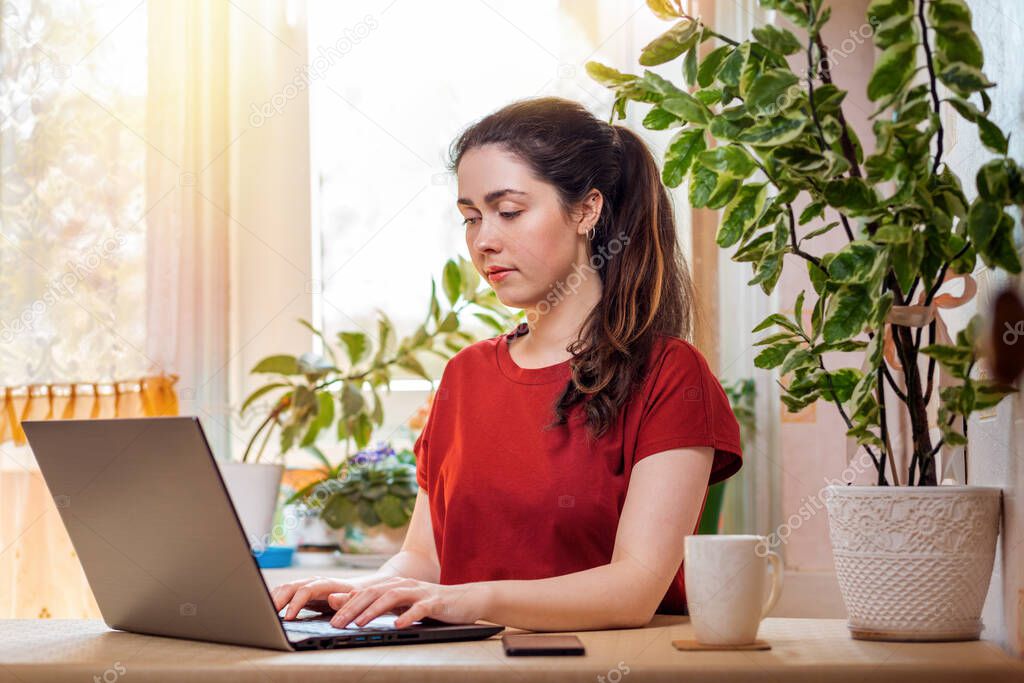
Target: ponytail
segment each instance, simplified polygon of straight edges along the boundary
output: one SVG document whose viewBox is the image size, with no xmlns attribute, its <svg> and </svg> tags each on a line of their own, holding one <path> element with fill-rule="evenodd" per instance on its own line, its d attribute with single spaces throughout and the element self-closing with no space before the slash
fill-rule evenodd
<svg viewBox="0 0 1024 683">
<path fill-rule="evenodd" d="M 570 344 L 572 376 L 554 406 L 555 419 L 548 428 L 568 423 L 569 413 L 579 404 L 593 439 L 604 434 L 643 381 L 658 335 L 691 339 L 692 283 L 678 243 L 672 205 L 661 179 L 655 159 L 643 140 L 629 129 L 599 120 L 577 102 L 548 96 L 515 102 L 479 121 L 464 132 L 452 147 L 450 167 L 454 170 L 466 150 L 487 144 L 500 144 L 521 158 L 537 176 L 556 187 L 564 207 L 576 207 L 593 188 L 599 190 L 605 200 L 590 243 L 590 265 L 601 277 L 603 295 L 584 322 L 579 337 Z"/>
</svg>

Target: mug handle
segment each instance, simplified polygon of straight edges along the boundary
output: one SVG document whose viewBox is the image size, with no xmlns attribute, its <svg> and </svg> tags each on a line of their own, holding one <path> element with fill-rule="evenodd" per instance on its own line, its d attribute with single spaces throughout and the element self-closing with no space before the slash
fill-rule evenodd
<svg viewBox="0 0 1024 683">
<path fill-rule="evenodd" d="M 767 551 L 766 556 L 770 563 L 772 570 L 772 583 L 769 595 L 761 611 L 761 619 L 764 619 L 777 603 L 782 591 L 784 570 L 780 556 L 773 551 Z"/>
</svg>

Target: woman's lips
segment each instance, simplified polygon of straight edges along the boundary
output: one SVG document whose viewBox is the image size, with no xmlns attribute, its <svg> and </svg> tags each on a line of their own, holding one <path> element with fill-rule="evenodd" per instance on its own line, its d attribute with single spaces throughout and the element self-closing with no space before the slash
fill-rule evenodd
<svg viewBox="0 0 1024 683">
<path fill-rule="evenodd" d="M 515 269 L 511 269 L 505 270 L 496 271 L 489 273 L 487 277 L 490 282 L 499 282 L 503 280 L 507 276 L 511 273 L 516 272 Z"/>
</svg>

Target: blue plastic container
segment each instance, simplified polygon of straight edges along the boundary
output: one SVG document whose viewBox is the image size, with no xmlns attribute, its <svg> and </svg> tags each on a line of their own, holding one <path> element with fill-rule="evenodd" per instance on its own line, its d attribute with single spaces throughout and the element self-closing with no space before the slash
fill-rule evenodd
<svg viewBox="0 0 1024 683">
<path fill-rule="evenodd" d="M 254 550 L 252 551 L 257 560 L 258 566 L 262 568 L 277 568 L 290 567 L 292 564 L 294 548 L 290 546 L 272 545 L 260 550 Z"/>
</svg>

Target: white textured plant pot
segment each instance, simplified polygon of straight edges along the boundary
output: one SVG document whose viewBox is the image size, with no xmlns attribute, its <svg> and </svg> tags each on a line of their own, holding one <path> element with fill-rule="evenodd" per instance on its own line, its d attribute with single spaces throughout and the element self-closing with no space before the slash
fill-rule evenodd
<svg viewBox="0 0 1024 683">
<path fill-rule="evenodd" d="M 853 486 L 829 486 L 826 495 L 831 542 L 838 582 L 848 614 L 848 627 L 853 638 L 871 640 L 922 641 L 977 640 L 983 627 L 980 616 L 989 587 L 999 527 L 1001 489 L 990 487 L 966 486 L 899 487 Z"/>
<path fill-rule="evenodd" d="M 282 465 L 274 464 L 231 462 L 219 462 L 220 472 L 251 547 L 262 548 L 270 543 L 273 519 L 284 469 Z"/>
</svg>

